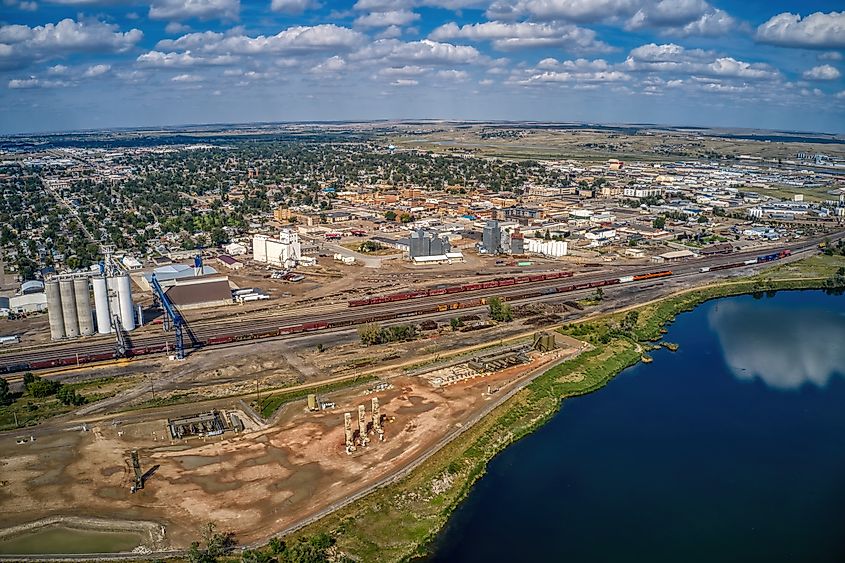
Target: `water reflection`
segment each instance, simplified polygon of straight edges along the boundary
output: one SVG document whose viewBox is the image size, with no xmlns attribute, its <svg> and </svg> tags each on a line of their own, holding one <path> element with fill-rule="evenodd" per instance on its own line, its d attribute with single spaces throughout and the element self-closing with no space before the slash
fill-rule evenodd
<svg viewBox="0 0 845 563">
<path fill-rule="evenodd" d="M 762 307 L 758 304 L 729 301 L 719 303 L 710 310 L 708 317 L 710 327 L 717 333 L 726 362 L 737 378 L 747 380 L 758 377 L 771 387 L 785 390 L 798 388 L 808 382 L 824 388 L 834 374 L 845 375 L 845 316 L 824 310 L 790 309 L 771 306 Z"/>
</svg>

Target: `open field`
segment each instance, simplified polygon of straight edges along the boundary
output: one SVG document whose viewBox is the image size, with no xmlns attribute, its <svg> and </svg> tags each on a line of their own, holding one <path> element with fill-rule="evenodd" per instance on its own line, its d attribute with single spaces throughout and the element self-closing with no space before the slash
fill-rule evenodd
<svg viewBox="0 0 845 563">
<path fill-rule="evenodd" d="M 5 512 L 0 516 L 0 526 L 9 527 L 51 516 L 67 515 L 160 522 L 167 528 L 167 547 L 186 548 L 207 521 L 213 521 L 222 529 L 234 531 L 242 543 L 260 540 L 271 530 L 282 530 L 401 470 L 437 443 L 445 433 L 470 421 L 495 398 L 486 394 L 487 385 L 494 385 L 503 396 L 529 373 L 542 369 L 561 355 L 576 353 L 574 348 L 535 357 L 530 363 L 450 386 L 435 388 L 421 378 L 402 376 L 391 378 L 389 388 L 369 395 L 359 387 L 321 394 L 338 405 L 333 410 L 307 413 L 303 401 L 286 404 L 272 422 L 238 434 L 204 438 L 171 439 L 165 418 L 192 413 L 189 406 L 159 409 L 160 417 L 103 416 L 90 423 L 88 432 L 76 428 L 37 436 L 36 442 L 19 445 L 7 433 L 0 441 L 0 456 L 4 481 L 0 493 Z M 374 442 L 348 456 L 344 451 L 342 413 L 355 410 L 360 403 L 369 406 L 371 397 L 378 397 L 385 420 L 386 441 Z M 131 472 L 128 451 L 138 449 L 144 468 L 158 466 L 145 488 L 134 495 L 129 492 Z"/>
<path fill-rule="evenodd" d="M 745 155 L 771 160 L 794 158 L 797 152 L 821 153 L 841 156 L 845 154 L 845 143 L 832 144 L 828 143 L 796 142 L 795 138 L 751 132 L 677 129 L 655 126 L 590 127 L 586 125 L 552 124 L 539 126 L 530 124 L 445 124 L 401 128 L 389 137 L 391 142 L 401 148 L 413 148 L 442 153 L 460 152 L 493 157 L 521 159 L 570 159 L 582 161 L 599 161 L 614 158 L 622 160 L 666 161 L 719 158 L 734 158 Z"/>
</svg>

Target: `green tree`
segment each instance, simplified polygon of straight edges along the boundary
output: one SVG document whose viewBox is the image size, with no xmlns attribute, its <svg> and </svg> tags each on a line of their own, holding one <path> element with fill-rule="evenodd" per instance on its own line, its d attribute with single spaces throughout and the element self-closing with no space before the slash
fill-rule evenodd
<svg viewBox="0 0 845 563">
<path fill-rule="evenodd" d="M 456 331 L 461 327 L 462 327 L 464 323 L 463 322 L 460 318 L 452 318 L 450 321 L 451 330 Z"/>
<path fill-rule="evenodd" d="M 621 322 L 620 327 L 623 331 L 628 332 L 632 331 L 636 326 L 638 319 L 639 315 L 639 311 L 629 311 L 625 316 Z"/>
<path fill-rule="evenodd" d="M 9 391 L 9 386 L 7 380 L 3 378 L 0 378 L 0 405 L 7 405 L 12 402 L 12 398 Z"/>
<path fill-rule="evenodd" d="M 382 329 L 378 323 L 366 323 L 358 327 L 358 333 L 361 343 L 367 346 L 381 343 Z"/>
<path fill-rule="evenodd" d="M 201 543 L 196 541 L 191 544 L 188 555 L 188 559 L 190 563 L 215 563 L 219 557 L 223 556 L 231 552 L 235 545 L 234 535 L 230 532 L 218 532 L 214 523 L 208 523 L 203 529 L 202 536 L 205 547 L 201 547 Z"/>
<path fill-rule="evenodd" d="M 269 540 L 268 546 L 272 552 L 272 553 L 277 554 L 283 554 L 286 550 L 286 543 L 278 537 L 274 537 Z"/>
<path fill-rule="evenodd" d="M 27 388 L 28 393 L 36 398 L 43 398 L 48 397 L 57 393 L 61 386 L 60 382 L 38 378 L 37 380 L 31 383 Z"/>
<path fill-rule="evenodd" d="M 512 312 L 510 306 L 505 303 L 498 297 L 491 297 L 488 302 L 490 318 L 495 321 L 500 322 L 510 322 L 513 318 Z"/>
<path fill-rule="evenodd" d="M 666 218 L 661 216 L 657 217 L 653 220 L 653 227 L 656 229 L 662 229 L 665 227 L 666 223 Z"/>
<path fill-rule="evenodd" d="M 386 212 L 385 211 L 384 217 L 389 221 L 393 221 L 396 219 L 397 215 L 394 211 L 390 210 Z"/>
</svg>

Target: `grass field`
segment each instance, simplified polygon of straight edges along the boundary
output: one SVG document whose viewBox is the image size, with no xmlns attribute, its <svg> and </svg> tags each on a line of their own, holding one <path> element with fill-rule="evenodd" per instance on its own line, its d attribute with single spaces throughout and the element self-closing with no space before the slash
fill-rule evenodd
<svg viewBox="0 0 845 563">
<path fill-rule="evenodd" d="M 54 396 L 42 398 L 36 398 L 24 393 L 11 404 L 0 407 L 0 431 L 21 427 L 32 426 L 50 418 L 71 412 L 79 407 L 64 405 Z M 96 379 L 83 382 L 66 385 L 85 397 L 91 403 L 112 396 L 123 390 L 135 385 L 140 381 L 142 376 L 133 376 L 129 377 L 112 377 Z"/>
</svg>

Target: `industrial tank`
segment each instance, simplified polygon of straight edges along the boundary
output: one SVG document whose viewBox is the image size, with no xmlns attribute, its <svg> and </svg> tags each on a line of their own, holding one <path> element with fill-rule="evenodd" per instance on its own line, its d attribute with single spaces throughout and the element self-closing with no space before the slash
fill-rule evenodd
<svg viewBox="0 0 845 563">
<path fill-rule="evenodd" d="M 109 305 L 108 290 L 105 276 L 94 276 L 92 281 L 94 296 L 94 301 L 96 313 L 97 329 L 100 334 L 108 334 L 111 330 L 111 319 Z"/>
<path fill-rule="evenodd" d="M 73 279 L 62 279 L 59 283 L 63 319 L 65 336 L 68 338 L 76 338 L 80 335 L 75 300 Z"/>
<path fill-rule="evenodd" d="M 134 305 L 132 300 L 130 279 L 128 275 L 124 274 L 116 277 L 121 322 L 124 330 L 131 331 L 135 329 L 134 312 Z"/>
<path fill-rule="evenodd" d="M 58 281 L 53 280 L 45 281 L 45 291 L 46 295 L 50 330 L 52 340 L 62 340 L 65 336 L 60 290 Z"/>
<path fill-rule="evenodd" d="M 90 299 L 88 277 L 76 278 L 73 281 L 79 329 L 81 336 L 89 336 L 94 334 L 93 318 L 92 313 Z"/>
</svg>

